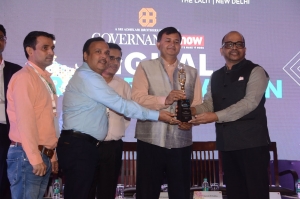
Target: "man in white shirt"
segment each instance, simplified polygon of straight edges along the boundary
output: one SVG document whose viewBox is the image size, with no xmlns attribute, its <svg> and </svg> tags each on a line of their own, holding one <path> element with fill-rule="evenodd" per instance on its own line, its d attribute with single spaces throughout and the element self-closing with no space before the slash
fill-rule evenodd
<svg viewBox="0 0 300 199">
<path fill-rule="evenodd" d="M 1 199 L 11 199 L 10 186 L 7 176 L 7 164 L 6 162 L 8 149 L 10 144 L 10 140 L 8 136 L 10 126 L 6 111 L 7 106 L 7 102 L 6 95 L 8 84 L 13 74 L 22 68 L 22 67 L 16 64 L 10 62 L 4 61 L 2 54 L 5 48 L 7 39 L 6 35 L 6 31 L 3 25 L 0 24 L 0 195 Z"/>
<path fill-rule="evenodd" d="M 115 199 L 115 195 L 118 178 L 122 164 L 122 157 L 123 143 L 122 138 L 125 134 L 125 131 L 128 126 L 130 122 L 130 119 L 112 110 L 107 109 L 109 119 L 108 132 L 106 137 L 104 141 L 100 144 L 99 148 L 101 159 L 99 168 L 96 176 L 97 180 L 97 198 Z M 118 44 L 108 43 L 109 48 L 110 52 L 110 59 L 108 68 L 102 73 L 103 78 L 104 78 L 110 87 L 114 89 L 117 93 L 125 99 L 131 99 L 131 88 L 129 84 L 118 76 L 114 76 L 119 69 L 121 63 L 122 51 Z"/>
</svg>

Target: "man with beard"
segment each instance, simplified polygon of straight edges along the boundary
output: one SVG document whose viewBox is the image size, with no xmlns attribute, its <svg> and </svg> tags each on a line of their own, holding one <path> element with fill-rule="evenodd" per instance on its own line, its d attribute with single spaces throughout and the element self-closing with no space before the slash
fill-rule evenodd
<svg viewBox="0 0 300 199">
<path fill-rule="evenodd" d="M 270 158 L 268 145 L 270 141 L 267 124 L 266 111 L 264 106 L 265 102 L 265 91 L 269 80 L 269 76 L 262 67 L 245 59 L 246 50 L 244 37 L 238 31 L 232 31 L 224 36 L 220 50 L 221 54 L 225 59 L 225 66 L 213 73 L 204 98 L 203 104 L 196 106 L 196 110 L 192 109 L 193 114 L 197 113 L 196 118 L 189 123 L 198 124 L 202 124 L 215 122 L 216 130 L 216 137 L 217 149 L 221 151 L 222 157 L 224 176 L 228 198 L 233 199 L 239 199 L 243 198 L 252 199 L 269 199 L 269 193 L 268 168 Z"/>
<path fill-rule="evenodd" d="M 100 152 L 100 165 L 98 170 L 97 185 L 97 198 L 115 199 L 115 195 L 118 178 L 122 164 L 122 159 L 123 143 L 122 138 L 125 134 L 126 129 L 130 123 L 130 119 L 110 109 L 109 108 L 108 115 L 108 132 L 104 141 L 100 144 L 99 148 Z M 110 87 L 113 88 L 122 98 L 130 100 L 131 98 L 131 89 L 129 84 L 125 81 L 119 77 L 114 74 L 119 70 L 121 63 L 122 51 L 119 45 L 112 43 L 108 43 L 110 54 L 109 58 L 108 67 L 102 74 L 102 76 Z"/>
<path fill-rule="evenodd" d="M 108 122 L 107 107 L 127 117 L 145 120 L 163 121 L 168 122 L 172 120 L 174 115 L 166 111 L 155 111 L 144 108 L 132 101 L 124 99 L 108 86 L 101 74 L 104 72 L 108 65 L 110 51 L 108 46 L 104 39 L 100 37 L 87 39 L 83 47 L 83 63 L 81 67 L 77 69 L 75 73 L 67 85 L 63 101 L 63 129 L 58 144 L 57 151 L 61 167 L 65 176 L 65 191 L 64 195 L 65 199 L 83 199 L 87 198 L 91 199 L 95 199 L 95 188 L 93 183 L 97 177 L 96 172 L 101 161 L 100 157 L 102 141 L 105 139 L 108 131 Z M 173 122 L 178 123 L 177 119 Z"/>
<path fill-rule="evenodd" d="M 45 32 L 37 31 L 33 31 L 26 36 L 23 43 L 25 54 L 28 60 L 23 68 L 13 75 L 10 81 L 7 94 L 8 104 L 7 112 L 9 117 L 10 125 L 9 137 L 11 141 L 7 159 L 8 167 L 8 176 L 11 186 L 12 199 L 21 198 L 42 199 L 49 181 L 51 170 L 56 173 L 58 172 L 58 165 L 54 149 L 57 144 L 56 130 L 55 126 L 56 116 L 56 103 L 55 88 L 50 76 L 51 74 L 46 71 L 46 67 L 52 64 L 54 53 L 54 35 Z"/>
<path fill-rule="evenodd" d="M 5 48 L 6 44 L 6 31 L 3 25 L 0 24 L 0 195 L 2 199 L 10 199 L 11 195 L 9 186 L 10 186 L 7 176 L 7 163 L 6 163 L 8 148 L 9 150 L 10 141 L 8 135 L 10 126 L 6 110 L 7 106 L 7 99 L 6 95 L 8 87 L 8 84 L 13 74 L 22 68 L 22 67 L 18 65 L 4 60 L 3 56 L 2 54 Z"/>
</svg>

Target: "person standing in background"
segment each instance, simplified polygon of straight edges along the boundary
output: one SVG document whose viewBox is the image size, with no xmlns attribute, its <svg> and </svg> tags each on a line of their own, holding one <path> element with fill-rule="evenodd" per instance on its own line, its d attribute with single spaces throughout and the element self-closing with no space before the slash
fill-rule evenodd
<svg viewBox="0 0 300 199">
<path fill-rule="evenodd" d="M 12 199 L 18 199 L 22 198 L 31 199 L 42 199 L 49 181 L 50 172 L 58 173 L 58 164 L 55 152 L 55 148 L 57 144 L 56 127 L 57 120 L 56 115 L 56 93 L 54 84 L 50 77 L 51 74 L 46 71 L 46 67 L 52 64 L 54 53 L 54 35 L 40 31 L 31 31 L 25 38 L 23 44 L 26 57 L 28 60 L 24 67 L 13 75 L 9 84 L 7 94 L 8 105 L 7 112 L 9 117 L 10 125 L 9 137 L 11 142 L 7 157 L 8 172 L 8 176 L 11 186 Z"/>
<path fill-rule="evenodd" d="M 123 143 L 122 138 L 125 134 L 125 129 L 129 126 L 130 122 L 130 118 L 126 118 L 125 116 L 114 111 L 109 108 L 108 117 L 108 132 L 104 141 L 99 145 L 100 157 L 101 161 L 99 167 L 97 180 L 99 181 L 97 184 L 97 198 L 115 199 L 115 195 L 118 178 L 122 164 L 122 159 Z M 108 67 L 102 74 L 102 76 L 110 87 L 113 88 L 122 98 L 130 100 L 131 98 L 131 88 L 129 84 L 125 81 L 119 77 L 115 75 L 119 69 L 121 64 L 122 50 L 119 45 L 112 43 L 108 43 L 110 54 L 109 56 Z"/>
<path fill-rule="evenodd" d="M 177 125 L 172 120 L 168 123 L 147 121 L 137 121 L 135 138 L 137 138 L 137 198 L 146 199 L 150 199 L 159 198 L 164 171 L 166 173 L 168 185 L 168 191 L 170 199 L 185 199 L 190 197 L 190 191 L 192 136 L 192 125 L 182 122 Z M 158 33 L 157 40 L 157 47 L 160 52 L 160 58 L 140 62 L 133 79 L 132 94 L 132 99 L 141 105 L 154 110 L 167 110 L 171 112 L 175 112 L 177 100 L 188 98 L 191 102 L 191 107 L 202 103 L 202 99 L 200 78 L 196 69 L 190 66 L 184 65 L 186 76 L 185 93 L 180 89 L 180 85 L 178 79 L 178 67 L 180 63 L 177 57 L 181 48 L 181 34 L 175 27 L 168 27 L 163 29 Z"/>
<path fill-rule="evenodd" d="M 216 139 L 217 149 L 221 151 L 224 175 L 224 179 L 226 183 L 226 191 L 229 199 L 269 199 L 269 193 L 268 167 L 270 159 L 269 148 L 270 139 L 267 124 L 266 110 L 264 106 L 265 102 L 265 91 L 269 81 L 269 77 L 266 71 L 260 66 L 244 58 L 246 54 L 245 39 L 238 31 L 231 31 L 223 37 L 220 52 L 225 60 L 225 66 L 214 72 L 211 77 L 203 103 L 191 109 L 193 114 L 197 114 L 195 119 L 190 121 L 190 123 L 197 124 L 203 124 L 215 122 L 216 130 Z"/>
<path fill-rule="evenodd" d="M 4 60 L 3 56 L 3 52 L 5 48 L 7 39 L 6 35 L 6 31 L 3 25 L 0 23 L 0 193 L 1 199 L 11 199 L 10 185 L 7 176 L 7 161 L 6 163 L 8 148 L 9 150 L 10 141 L 8 136 L 10 125 L 7 114 L 6 110 L 7 106 L 7 91 L 9 82 L 13 74 L 22 68 L 22 67 L 18 65 Z"/>
</svg>

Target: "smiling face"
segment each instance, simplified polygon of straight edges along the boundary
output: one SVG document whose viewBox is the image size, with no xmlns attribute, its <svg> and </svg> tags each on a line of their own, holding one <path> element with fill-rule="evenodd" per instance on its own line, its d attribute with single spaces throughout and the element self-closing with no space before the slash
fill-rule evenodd
<svg viewBox="0 0 300 199">
<path fill-rule="evenodd" d="M 226 48 L 226 45 L 224 45 L 220 48 L 220 52 L 223 57 L 225 58 L 226 64 L 229 69 L 231 69 L 232 66 L 238 63 L 244 59 L 246 54 L 246 49 L 243 45 L 243 47 L 238 46 L 235 44 L 230 47 L 231 48 Z M 233 43 L 240 42 L 244 42 L 243 36 L 239 33 L 234 31 L 227 34 L 224 39 L 223 44 L 227 42 L 231 42 Z"/>
<path fill-rule="evenodd" d="M 28 60 L 32 62 L 42 69 L 43 70 L 45 70 L 46 67 L 52 64 L 54 55 L 54 50 L 55 46 L 54 45 L 54 41 L 50 38 L 43 36 L 38 36 L 36 40 L 37 41 L 36 44 L 35 49 L 31 47 L 26 47 L 26 51 L 28 54 Z"/>
<path fill-rule="evenodd" d="M 90 45 L 87 52 L 84 52 L 84 60 L 89 66 L 93 71 L 99 74 L 103 74 L 102 73 L 108 66 L 109 56 L 109 52 L 110 54 L 109 48 L 106 42 L 104 41 L 93 41 Z"/>
<path fill-rule="evenodd" d="M 110 76 L 114 76 L 119 69 L 120 68 L 121 60 L 121 51 L 117 49 L 110 48 L 110 59 L 108 63 L 108 67 L 105 71 L 104 73 L 108 74 Z"/>
<path fill-rule="evenodd" d="M 164 58 L 169 57 L 176 58 L 180 51 L 181 47 L 180 41 L 180 37 L 178 33 L 174 33 L 167 35 L 165 32 L 162 36 L 161 40 L 158 42 L 157 43 L 157 48 L 158 48 L 160 52 L 162 57 Z"/>
</svg>

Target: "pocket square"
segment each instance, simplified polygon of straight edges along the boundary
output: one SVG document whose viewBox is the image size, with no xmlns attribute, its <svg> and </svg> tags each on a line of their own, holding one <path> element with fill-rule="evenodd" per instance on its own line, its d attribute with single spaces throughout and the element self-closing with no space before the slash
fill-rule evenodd
<svg viewBox="0 0 300 199">
<path fill-rule="evenodd" d="M 244 80 L 244 77 L 240 76 L 238 80 L 239 81 Z"/>
</svg>

